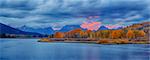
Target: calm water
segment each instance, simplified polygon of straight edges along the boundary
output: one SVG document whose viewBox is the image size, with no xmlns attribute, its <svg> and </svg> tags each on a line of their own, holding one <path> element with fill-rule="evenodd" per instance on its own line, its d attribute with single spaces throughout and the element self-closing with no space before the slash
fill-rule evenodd
<svg viewBox="0 0 150 60">
<path fill-rule="evenodd" d="M 94 44 L 76 43 L 45 43 L 37 42 L 38 39 L 0 39 L 0 60 L 150 60 L 150 45 L 142 44 L 135 44 L 117 45 L 106 45 Z"/>
</svg>

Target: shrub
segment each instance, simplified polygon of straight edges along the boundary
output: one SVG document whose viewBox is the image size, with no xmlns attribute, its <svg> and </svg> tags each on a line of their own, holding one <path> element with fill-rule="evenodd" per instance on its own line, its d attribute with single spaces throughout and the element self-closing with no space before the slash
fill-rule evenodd
<svg viewBox="0 0 150 60">
<path fill-rule="evenodd" d="M 109 40 L 98 40 L 96 43 L 100 44 L 104 44 L 109 43 Z"/>
<path fill-rule="evenodd" d="M 115 40 L 117 39 L 113 40 L 112 39 L 111 43 L 116 44 L 120 44 L 122 42 L 119 40 Z"/>
<path fill-rule="evenodd" d="M 43 38 L 38 41 L 39 42 L 52 42 L 52 40 L 50 40 L 47 38 Z"/>
<path fill-rule="evenodd" d="M 121 42 L 121 44 L 125 44 L 129 43 L 129 40 L 120 40 Z"/>
</svg>

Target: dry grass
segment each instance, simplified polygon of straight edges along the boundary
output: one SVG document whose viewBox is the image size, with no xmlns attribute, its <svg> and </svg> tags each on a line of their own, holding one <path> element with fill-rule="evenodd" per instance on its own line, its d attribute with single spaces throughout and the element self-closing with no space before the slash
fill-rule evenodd
<svg viewBox="0 0 150 60">
<path fill-rule="evenodd" d="M 119 39 L 115 39 L 113 40 L 99 40 L 95 43 L 102 44 L 128 44 L 129 42 L 129 40 L 123 40 Z"/>
<path fill-rule="evenodd" d="M 52 42 L 52 40 L 50 40 L 47 38 L 43 38 L 38 41 L 39 42 Z"/>
<path fill-rule="evenodd" d="M 109 40 L 99 40 L 95 43 L 102 44 L 106 44 L 110 42 Z"/>
</svg>

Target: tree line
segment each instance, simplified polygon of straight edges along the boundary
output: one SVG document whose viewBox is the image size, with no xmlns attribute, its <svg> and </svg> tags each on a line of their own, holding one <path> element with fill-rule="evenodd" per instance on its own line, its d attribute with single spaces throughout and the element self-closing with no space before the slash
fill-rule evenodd
<svg viewBox="0 0 150 60">
<path fill-rule="evenodd" d="M 123 30 L 125 29 L 117 30 L 100 30 L 96 31 L 86 30 L 85 31 L 81 29 L 74 29 L 76 30 L 72 30 L 67 32 L 57 32 L 53 35 L 49 36 L 51 38 L 103 38 L 101 39 L 105 38 L 114 39 L 119 39 L 128 38 L 129 39 L 141 37 L 145 37 L 146 33 L 142 30 Z"/>
</svg>

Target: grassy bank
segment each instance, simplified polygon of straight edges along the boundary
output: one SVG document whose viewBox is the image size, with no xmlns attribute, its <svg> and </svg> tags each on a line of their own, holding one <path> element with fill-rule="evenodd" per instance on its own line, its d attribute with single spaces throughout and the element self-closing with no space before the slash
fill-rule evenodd
<svg viewBox="0 0 150 60">
<path fill-rule="evenodd" d="M 95 43 L 100 44 L 150 44 L 150 42 L 146 41 L 139 40 L 137 41 L 130 40 L 124 39 L 114 39 L 112 40 L 99 40 Z"/>
<path fill-rule="evenodd" d="M 83 39 L 83 40 L 76 38 L 70 38 L 72 39 L 64 38 L 60 38 L 62 39 L 57 38 L 53 39 L 49 38 L 43 38 L 38 41 L 39 42 L 61 42 L 74 43 L 90 43 L 103 44 L 150 44 L 150 42 L 147 40 L 135 40 L 121 39 L 105 39 L 97 40 L 91 39 L 93 40 L 87 39 Z"/>
</svg>

